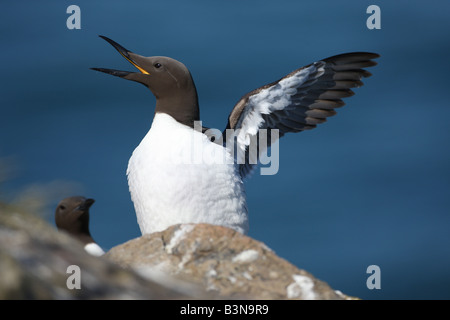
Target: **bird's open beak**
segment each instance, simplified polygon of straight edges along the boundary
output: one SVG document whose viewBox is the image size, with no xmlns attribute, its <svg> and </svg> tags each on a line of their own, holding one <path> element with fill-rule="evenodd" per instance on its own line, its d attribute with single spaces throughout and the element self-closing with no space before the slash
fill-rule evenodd
<svg viewBox="0 0 450 320">
<path fill-rule="evenodd" d="M 136 57 L 138 60 L 140 56 L 137 55 L 126 49 L 114 41 L 104 36 L 100 35 L 99 37 L 100 37 L 105 40 L 109 43 L 126 59 L 143 74 L 144 74 L 148 75 L 149 73 L 136 62 Z M 97 68 L 91 68 L 91 69 L 109 74 L 120 77 L 124 77 L 134 72 L 117 70 L 113 69 Z"/>
</svg>

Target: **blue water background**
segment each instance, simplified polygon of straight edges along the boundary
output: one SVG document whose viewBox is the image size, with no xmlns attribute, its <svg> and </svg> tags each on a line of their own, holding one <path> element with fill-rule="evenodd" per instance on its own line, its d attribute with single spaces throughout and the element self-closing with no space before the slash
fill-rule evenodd
<svg viewBox="0 0 450 320">
<path fill-rule="evenodd" d="M 83 195 L 97 199 L 91 214 L 91 230 L 96 240 L 107 249 L 140 235 L 128 189 L 125 173 L 129 156 L 150 127 L 156 99 L 143 86 L 89 70 L 89 66 L 130 70 L 134 69 L 110 46 L 96 35 L 106 35 L 134 52 L 144 55 L 166 55 L 182 61 L 192 72 L 199 94 L 202 120 L 206 126 L 223 129 L 230 110 L 242 95 L 260 86 L 278 79 L 293 70 L 316 60 L 340 53 L 355 51 L 370 51 L 382 54 L 378 66 L 370 70 L 373 74 L 333 119 L 311 131 L 287 135 L 280 143 L 280 171 L 274 176 L 254 176 L 246 184 L 250 217 L 250 236 L 264 242 L 279 255 L 345 293 L 367 299 L 450 299 L 450 106 L 449 102 L 450 42 L 450 2 L 446 1 L 188 1 L 3 1 L 0 13 L 0 156 L 13 156 L 21 173 L 6 185 L 9 191 L 34 183 L 46 183 L 57 180 L 80 183 Z M 81 30 L 66 29 L 66 7 L 75 3 L 81 7 Z M 381 30 L 368 30 L 366 8 L 373 3 L 381 7 Z M 373 264 L 381 267 L 381 290 L 368 290 L 366 268 Z"/>
</svg>

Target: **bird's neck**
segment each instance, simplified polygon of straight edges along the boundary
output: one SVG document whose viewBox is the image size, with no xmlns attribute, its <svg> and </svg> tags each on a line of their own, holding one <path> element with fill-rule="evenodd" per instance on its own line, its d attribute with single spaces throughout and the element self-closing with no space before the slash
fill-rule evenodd
<svg viewBox="0 0 450 320">
<path fill-rule="evenodd" d="M 190 127 L 194 128 L 194 122 L 200 120 L 200 116 L 197 92 L 195 86 L 193 85 L 190 90 L 185 90 L 163 98 L 157 98 L 156 104 L 155 113 L 165 113 L 169 115 L 179 122 Z"/>
<path fill-rule="evenodd" d="M 92 243 L 95 242 L 93 238 L 92 238 L 90 234 L 78 234 L 74 236 L 84 244 Z"/>
<path fill-rule="evenodd" d="M 93 240 L 90 233 L 89 226 L 89 214 L 85 213 L 75 222 L 77 223 L 73 223 L 71 228 L 67 230 L 71 233 L 81 241 L 84 243 L 88 243 L 93 242 Z"/>
</svg>

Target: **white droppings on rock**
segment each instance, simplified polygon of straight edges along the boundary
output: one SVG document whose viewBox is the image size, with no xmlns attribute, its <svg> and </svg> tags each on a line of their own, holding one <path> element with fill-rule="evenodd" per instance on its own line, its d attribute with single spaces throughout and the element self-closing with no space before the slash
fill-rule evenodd
<svg viewBox="0 0 450 320">
<path fill-rule="evenodd" d="M 269 277 L 272 279 L 278 278 L 279 275 L 278 274 L 276 271 L 270 271 L 269 273 Z"/>
<path fill-rule="evenodd" d="M 172 276 L 165 271 L 171 268 L 169 267 L 167 261 L 153 266 L 140 265 L 142 266 L 136 266 L 132 268 L 136 273 L 143 277 L 147 279 L 155 282 L 163 286 L 168 287 L 181 293 L 186 294 L 195 290 L 198 290 L 193 284 L 177 279 Z"/>
<path fill-rule="evenodd" d="M 207 289 L 205 290 L 209 292 L 212 291 L 219 291 L 219 288 L 214 284 L 208 281 L 208 284 L 207 282 L 205 289 Z"/>
<path fill-rule="evenodd" d="M 256 250 L 250 249 L 248 250 L 243 251 L 234 257 L 233 256 L 232 262 L 243 263 L 249 263 L 254 261 L 259 258 L 259 254 Z"/>
<path fill-rule="evenodd" d="M 209 269 L 211 270 L 207 271 L 206 276 L 209 277 L 216 277 L 217 275 L 217 271 L 214 269 Z"/>
<path fill-rule="evenodd" d="M 190 247 L 189 248 L 184 254 L 181 259 L 180 263 L 178 265 L 178 271 L 181 271 L 184 267 L 184 265 L 193 259 L 193 253 L 197 250 L 198 246 L 198 242 L 194 241 L 195 242 L 192 242 Z"/>
<path fill-rule="evenodd" d="M 266 245 L 267 244 L 262 243 L 261 246 L 262 248 L 269 252 L 275 252 L 270 248 Z"/>
<path fill-rule="evenodd" d="M 287 286 L 287 299 L 297 299 L 299 298 L 305 300 L 316 300 L 316 294 L 313 289 L 314 283 L 312 279 L 306 276 L 302 275 L 293 275 L 294 282 Z"/>
<path fill-rule="evenodd" d="M 360 300 L 359 298 L 355 297 L 349 296 L 343 293 L 339 290 L 335 290 L 335 292 L 339 298 L 341 298 L 345 300 Z"/>
<path fill-rule="evenodd" d="M 159 283 L 163 281 L 166 281 L 167 277 L 170 281 L 171 278 L 166 271 L 165 271 L 167 267 L 167 264 L 168 263 L 164 262 L 159 264 L 151 266 L 142 265 L 134 267 L 133 268 L 134 272 L 135 271 L 141 276 L 150 280 L 155 280 Z"/>
<path fill-rule="evenodd" d="M 215 284 L 215 282 L 214 282 L 216 278 L 218 273 L 217 272 L 214 268 L 210 268 L 205 274 L 206 278 L 205 277 L 206 283 L 206 290 L 209 291 L 218 291 L 219 289 Z"/>
<path fill-rule="evenodd" d="M 335 293 L 340 296 L 343 297 L 345 297 L 345 295 L 339 290 L 335 290 Z"/>
<path fill-rule="evenodd" d="M 168 245 L 166 245 L 165 249 L 168 254 L 172 254 L 173 252 L 173 248 L 178 245 L 181 240 L 190 232 L 194 229 L 195 225 L 191 224 L 184 224 L 180 226 L 180 228 L 176 231 L 175 231 Z"/>
<path fill-rule="evenodd" d="M 252 280 L 253 279 L 251 275 L 247 272 L 245 272 L 241 275 L 244 275 L 242 276 L 248 280 Z"/>
</svg>

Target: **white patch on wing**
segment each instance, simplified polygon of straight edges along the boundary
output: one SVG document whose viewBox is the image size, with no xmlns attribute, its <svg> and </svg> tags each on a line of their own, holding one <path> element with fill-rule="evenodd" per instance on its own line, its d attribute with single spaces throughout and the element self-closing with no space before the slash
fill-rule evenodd
<svg viewBox="0 0 450 320">
<path fill-rule="evenodd" d="M 291 97 L 297 93 L 297 88 L 301 86 L 309 77 L 312 73 L 317 72 L 316 78 L 324 73 L 324 64 L 312 64 L 311 66 L 302 69 L 288 77 L 281 80 L 275 84 L 267 88 L 261 90 L 257 93 L 250 96 L 241 116 L 240 121 L 236 124 L 237 134 L 236 142 L 238 146 L 236 157 L 237 163 L 244 163 L 245 159 L 245 152 L 251 141 L 257 134 L 259 129 L 269 127 L 264 124 L 263 114 L 271 114 L 273 111 L 282 110 L 292 104 Z M 230 140 L 231 137 L 228 137 L 227 146 L 233 145 Z M 259 149 L 260 154 L 266 150 Z"/>
</svg>

